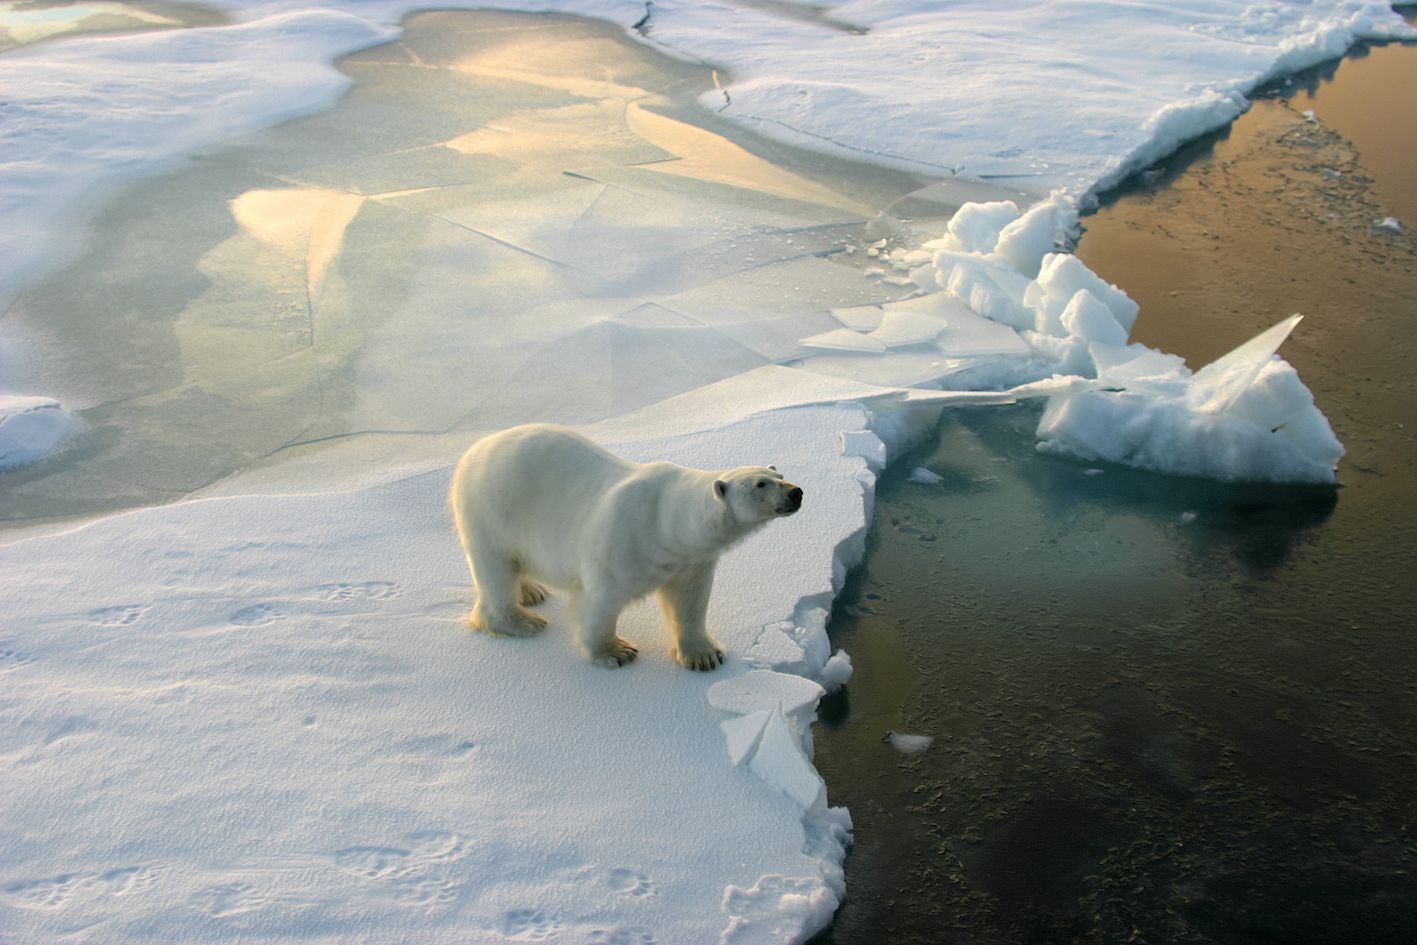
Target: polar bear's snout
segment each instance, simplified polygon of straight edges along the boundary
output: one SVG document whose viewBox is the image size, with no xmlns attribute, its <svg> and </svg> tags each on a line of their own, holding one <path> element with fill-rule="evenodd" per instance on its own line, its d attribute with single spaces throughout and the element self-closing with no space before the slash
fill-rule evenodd
<svg viewBox="0 0 1417 945">
<path fill-rule="evenodd" d="M 779 515 L 792 515 L 801 508 L 804 494 L 802 489 L 798 486 L 785 483 L 782 485 L 791 487 L 785 493 L 777 509 Z"/>
</svg>

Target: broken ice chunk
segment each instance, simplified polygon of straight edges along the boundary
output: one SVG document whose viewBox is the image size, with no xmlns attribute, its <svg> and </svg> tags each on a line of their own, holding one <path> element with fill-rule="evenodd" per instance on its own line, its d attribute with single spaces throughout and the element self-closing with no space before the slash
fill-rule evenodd
<svg viewBox="0 0 1417 945">
<path fill-rule="evenodd" d="M 805 811 L 820 811 L 825 809 L 826 793 L 824 782 L 804 753 L 793 731 L 780 711 L 775 710 L 770 713 L 749 766 L 753 773 L 786 795 Z"/>
<path fill-rule="evenodd" d="M 939 250 L 934 256 L 937 282 L 976 313 L 1016 328 L 1033 327 L 1033 316 L 1026 311 L 1023 304 L 1025 293 L 1032 280 L 1010 269 L 999 257 Z"/>
<path fill-rule="evenodd" d="M 916 467 L 907 477 L 909 481 L 920 484 L 929 485 L 934 485 L 943 481 L 943 477 L 924 467 Z"/>
<path fill-rule="evenodd" d="M 953 216 L 948 225 L 948 239 L 952 238 L 953 248 L 968 252 L 987 253 L 993 251 L 1003 229 L 1020 217 L 1017 205 L 1013 201 L 967 202 Z"/>
<path fill-rule="evenodd" d="M 859 306 L 830 308 L 830 314 L 845 327 L 860 332 L 869 332 L 875 330 L 880 324 L 884 313 L 879 305 L 863 305 Z"/>
<path fill-rule="evenodd" d="M 1059 191 L 1046 200 L 1038 202 L 1019 218 L 1002 229 L 993 251 L 1008 261 L 1016 271 L 1030 278 L 1038 276 L 1043 258 L 1053 251 L 1055 247 L 1066 239 L 1076 220 L 1077 212 L 1072 199 Z"/>
<path fill-rule="evenodd" d="M 887 458 L 887 450 L 884 442 L 874 433 L 868 430 L 861 431 L 845 431 L 840 434 L 842 455 L 859 457 L 865 459 L 870 467 L 877 470 L 884 468 Z"/>
<path fill-rule="evenodd" d="M 911 755 L 921 753 L 930 747 L 934 739 L 930 736 L 889 731 L 886 738 L 894 748 L 903 753 Z"/>
<path fill-rule="evenodd" d="M 843 650 L 838 650 L 827 661 L 820 674 L 820 681 L 828 692 L 835 692 L 844 686 L 850 679 L 853 673 L 853 668 L 850 656 Z"/>
<path fill-rule="evenodd" d="M 801 346 L 808 348 L 835 351 L 847 351 L 871 353 L 884 353 L 888 348 L 873 337 L 848 328 L 841 328 L 801 339 Z"/>
<path fill-rule="evenodd" d="M 1086 341 L 1118 346 L 1126 345 L 1127 334 L 1118 323 L 1111 310 L 1087 290 L 1080 290 L 1073 295 L 1060 317 L 1061 324 L 1070 334 Z"/>
<path fill-rule="evenodd" d="M 1295 314 L 1266 330 L 1200 370 L 1193 376 L 1187 398 L 1189 408 L 1200 413 L 1218 413 L 1225 410 L 1252 384 L 1266 364 L 1270 361 L 1301 319 L 1303 315 Z"/>
<path fill-rule="evenodd" d="M 722 721 L 720 726 L 725 735 L 727 751 L 731 762 L 734 766 L 742 765 L 749 759 L 757 748 L 762 734 L 772 713 L 766 709 L 756 712 Z"/>
<path fill-rule="evenodd" d="M 1095 343 L 1089 346 L 1090 355 L 1096 367 L 1098 380 L 1106 386 L 1170 396 L 1183 395 L 1192 375 L 1182 358 L 1137 344 L 1123 347 Z"/>
<path fill-rule="evenodd" d="M 1019 334 L 1009 327 L 967 311 L 952 313 L 946 320 L 946 325 L 936 337 L 934 344 L 943 353 L 954 358 L 979 357 L 991 355 L 1026 357 L 1031 353 L 1030 347 Z"/>
<path fill-rule="evenodd" d="M 894 348 L 931 342 L 945 326 L 945 322 L 936 316 L 888 304 L 879 327 L 868 336 L 888 348 Z"/>
<path fill-rule="evenodd" d="M 1111 309 L 1118 322 L 1125 331 L 1130 332 L 1135 322 L 1139 308 L 1138 304 L 1117 287 L 1100 278 L 1074 255 L 1057 253 L 1044 256 L 1037 280 L 1038 284 L 1052 298 L 1070 299 L 1079 290 L 1086 289 Z"/>
<path fill-rule="evenodd" d="M 735 714 L 744 715 L 759 711 L 779 708 L 788 714 L 815 708 L 816 703 L 825 692 L 820 685 L 804 677 L 765 670 L 752 670 L 742 675 L 716 683 L 708 691 L 709 702 L 716 709 Z"/>
</svg>

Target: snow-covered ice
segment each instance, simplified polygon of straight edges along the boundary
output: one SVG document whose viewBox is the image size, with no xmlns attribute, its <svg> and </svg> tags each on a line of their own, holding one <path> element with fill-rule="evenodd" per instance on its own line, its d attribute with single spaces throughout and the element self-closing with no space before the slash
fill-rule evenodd
<svg viewBox="0 0 1417 945">
<path fill-rule="evenodd" d="M 676 118 L 644 72 L 537 73 L 511 27 L 497 53 L 464 56 L 454 29 L 419 53 L 397 46 L 359 68 L 537 88 L 536 104 L 468 123 L 376 100 L 364 126 L 303 131 L 200 220 L 221 234 L 180 289 L 171 341 L 201 369 L 169 386 L 50 388 L 42 341 L 0 348 L 0 390 L 44 390 L 58 398 L 0 395 L 0 467 L 39 458 L 65 442 L 72 414 L 110 399 L 151 409 L 120 435 L 132 480 L 171 476 L 167 494 L 186 494 L 211 476 L 132 445 L 176 415 L 183 437 L 223 442 L 244 415 L 241 463 L 288 446 L 347 437 L 348 443 L 211 486 L 208 498 L 7 536 L 0 548 L 0 730 L 5 818 L 0 835 L 0 930 L 17 941 L 447 941 L 801 942 L 827 923 L 843 894 L 841 864 L 851 825 L 810 764 L 815 700 L 850 677 L 849 655 L 831 655 L 824 627 L 832 598 L 863 550 L 876 472 L 945 405 L 1046 397 L 1040 449 L 1197 476 L 1331 481 L 1341 447 L 1293 369 L 1274 354 L 1293 320 L 1194 374 L 1178 358 L 1126 343 L 1137 306 L 1064 251 L 1090 195 L 1242 112 L 1258 84 L 1341 53 L 1357 39 L 1413 36 L 1387 5 L 1356 0 L 1030 3 L 852 1 L 806 12 L 781 4 L 561 0 L 550 7 L 607 19 L 649 46 L 720 67 L 700 101 L 732 122 L 793 143 L 947 178 L 898 202 L 898 218 Z M 328 107 L 352 82 L 331 60 L 397 36 L 405 1 L 262 0 L 159 12 L 115 2 L 83 5 L 139 32 L 46 39 L 33 11 L 3 4 L 0 65 L 0 307 L 87 250 L 96 214 L 127 184 L 202 166 L 212 147 Z M 670 664 L 652 606 L 626 613 L 645 658 L 610 678 L 569 646 L 560 602 L 549 604 L 552 632 L 528 642 L 467 635 L 468 580 L 442 504 L 449 466 L 470 432 L 537 417 L 573 423 L 627 455 L 708 467 L 772 461 L 806 488 L 805 509 L 724 558 L 710 617 L 734 658 L 714 676 L 692 676 Z M 328 345 L 272 344 L 240 319 L 273 311 Z M 460 5 L 542 10 L 547 4 L 481 0 Z M 585 161 L 586 128 L 614 128 Z"/>
</svg>

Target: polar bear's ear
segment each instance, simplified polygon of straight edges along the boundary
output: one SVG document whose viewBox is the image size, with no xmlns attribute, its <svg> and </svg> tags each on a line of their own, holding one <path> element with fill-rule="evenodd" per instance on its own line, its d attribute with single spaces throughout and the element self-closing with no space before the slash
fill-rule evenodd
<svg viewBox="0 0 1417 945">
<path fill-rule="evenodd" d="M 773 471 L 778 471 L 776 466 L 774 465 L 769 465 L 767 468 Z"/>
<path fill-rule="evenodd" d="M 716 480 L 714 484 L 714 490 L 717 497 L 724 500 L 729 485 L 723 480 Z"/>
</svg>

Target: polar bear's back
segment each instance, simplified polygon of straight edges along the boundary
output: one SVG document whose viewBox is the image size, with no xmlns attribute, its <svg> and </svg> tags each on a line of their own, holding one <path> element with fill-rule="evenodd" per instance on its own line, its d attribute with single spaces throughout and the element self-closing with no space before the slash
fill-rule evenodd
<svg viewBox="0 0 1417 945">
<path fill-rule="evenodd" d="M 548 580 L 570 577 L 576 566 L 569 554 L 580 545 L 579 536 L 591 512 L 611 490 L 634 472 L 636 464 L 628 463 L 572 430 L 548 424 L 531 424 L 508 429 L 481 439 L 464 454 L 455 475 L 450 497 L 462 532 L 471 527 Z"/>
</svg>

